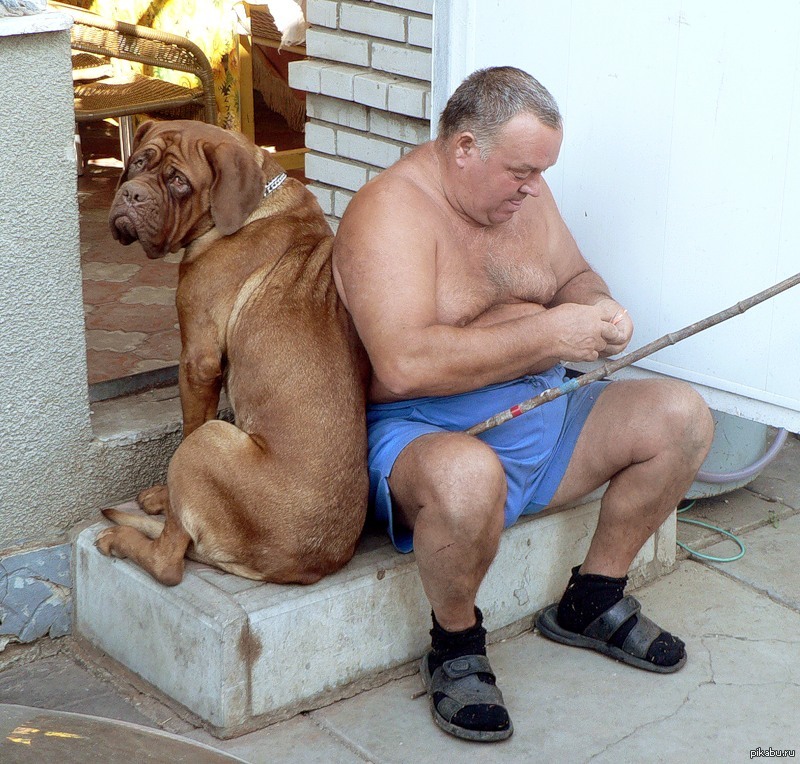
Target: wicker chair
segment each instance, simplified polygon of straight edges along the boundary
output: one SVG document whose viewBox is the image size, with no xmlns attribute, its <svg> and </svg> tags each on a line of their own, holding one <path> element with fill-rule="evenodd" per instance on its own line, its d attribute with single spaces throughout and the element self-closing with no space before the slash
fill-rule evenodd
<svg viewBox="0 0 800 764">
<path fill-rule="evenodd" d="M 216 108 L 212 70 L 208 59 L 196 45 L 183 37 L 137 25 L 105 18 L 63 3 L 49 2 L 52 8 L 70 15 L 74 21 L 71 31 L 71 46 L 73 50 L 74 107 L 76 122 L 118 118 L 120 127 L 120 144 L 123 162 L 130 156 L 133 137 L 132 116 L 138 114 L 155 115 L 165 118 L 187 118 L 216 123 Z M 92 54 L 95 67 L 116 58 L 147 65 L 189 73 L 199 80 L 199 87 L 187 87 L 142 74 L 85 79 L 82 73 L 93 61 L 85 55 Z"/>
</svg>

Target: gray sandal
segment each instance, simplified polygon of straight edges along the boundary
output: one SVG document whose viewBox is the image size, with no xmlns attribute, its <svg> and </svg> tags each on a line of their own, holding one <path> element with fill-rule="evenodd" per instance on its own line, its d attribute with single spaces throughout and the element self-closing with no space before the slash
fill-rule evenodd
<svg viewBox="0 0 800 764">
<path fill-rule="evenodd" d="M 593 621 L 580 633 L 565 630 L 557 622 L 557 603 L 542 610 L 536 616 L 535 625 L 543 635 L 552 640 L 567 645 L 592 649 L 620 661 L 645 670 L 661 673 L 672 673 L 682 668 L 686 661 L 686 654 L 676 664 L 669 666 L 660 666 L 646 659 L 649 648 L 663 630 L 647 617 L 641 614 L 641 605 L 635 597 L 628 595 L 604 612 Z M 638 615 L 638 620 L 619 648 L 609 643 L 614 633 L 634 615 Z"/>
<path fill-rule="evenodd" d="M 511 736 L 514 728 L 510 720 L 505 728 L 494 730 L 479 730 L 458 726 L 451 721 L 456 714 L 465 707 L 473 705 L 484 705 L 504 707 L 502 692 L 494 685 L 483 681 L 477 674 L 487 674 L 494 678 L 495 676 L 486 657 L 481 655 L 469 655 L 446 661 L 430 675 L 427 654 L 422 658 L 420 670 L 422 680 L 429 697 L 432 714 L 435 722 L 439 727 L 456 737 L 469 740 L 486 742 L 503 740 Z M 433 700 L 436 692 L 444 695 L 437 703 Z"/>
</svg>

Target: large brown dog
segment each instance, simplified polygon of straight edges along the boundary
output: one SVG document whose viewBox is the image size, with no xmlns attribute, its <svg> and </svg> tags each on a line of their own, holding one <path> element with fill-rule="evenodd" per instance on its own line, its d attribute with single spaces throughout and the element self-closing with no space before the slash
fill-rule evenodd
<svg viewBox="0 0 800 764">
<path fill-rule="evenodd" d="M 313 195 L 296 179 L 281 180 L 281 166 L 242 135 L 194 121 L 147 122 L 139 128 L 108 219 L 113 233 L 124 245 L 139 240 L 149 258 L 157 258 L 185 247 L 176 297 L 182 338 L 179 378 L 185 437 L 169 464 L 167 486 L 156 486 L 139 494 L 138 502 L 147 514 L 165 513 L 166 521 L 108 509 L 104 515 L 122 525 L 101 531 L 96 542 L 102 553 L 131 558 L 167 586 L 177 584 L 183 577 L 184 555 L 241 576 L 264 581 L 312 583 L 341 567 L 352 557 L 364 523 L 367 499 L 365 403 L 366 359 L 335 288 L 331 267 L 332 234 Z M 224 375 L 237 426 L 215 419 Z"/>
</svg>

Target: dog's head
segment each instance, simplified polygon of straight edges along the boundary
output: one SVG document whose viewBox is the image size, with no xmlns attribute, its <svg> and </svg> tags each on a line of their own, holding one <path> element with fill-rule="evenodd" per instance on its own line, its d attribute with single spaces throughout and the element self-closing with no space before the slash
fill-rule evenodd
<svg viewBox="0 0 800 764">
<path fill-rule="evenodd" d="M 136 132 L 132 153 L 121 177 L 109 215 L 109 224 L 114 238 L 126 245 L 138 240 L 149 258 L 158 258 L 181 249 L 214 227 L 224 236 L 236 232 L 257 206 L 263 195 L 265 183 L 281 172 L 280 166 L 265 152 L 241 134 L 196 121 L 177 120 L 166 122 L 145 122 Z"/>
</svg>

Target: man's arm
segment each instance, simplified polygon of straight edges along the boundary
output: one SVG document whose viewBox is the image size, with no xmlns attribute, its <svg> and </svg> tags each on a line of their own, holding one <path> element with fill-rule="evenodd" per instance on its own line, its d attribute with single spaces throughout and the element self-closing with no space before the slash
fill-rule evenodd
<svg viewBox="0 0 800 764">
<path fill-rule="evenodd" d="M 466 327 L 443 324 L 437 314 L 435 222 L 427 216 L 423 205 L 431 200 L 410 198 L 417 192 L 411 187 L 399 205 L 397 184 L 376 184 L 361 191 L 351 202 L 335 237 L 334 268 L 339 289 L 371 360 L 380 398 L 395 399 L 462 392 L 527 374 L 540 372 L 561 360 L 595 360 L 611 341 L 619 341 L 619 330 L 601 317 L 602 311 L 592 305 L 559 305 L 548 311 L 529 304 L 498 306 Z"/>
<path fill-rule="evenodd" d="M 571 303 L 588 304 L 593 305 L 601 310 L 602 319 L 615 325 L 621 331 L 618 339 L 609 341 L 608 345 L 599 352 L 600 356 L 607 357 L 622 352 L 628 345 L 632 337 L 634 326 L 631 318 L 626 309 L 610 296 L 604 281 L 593 271 L 589 269 L 576 276 L 560 289 L 548 307 Z"/>
<path fill-rule="evenodd" d="M 538 314 L 547 309 L 540 304 L 528 302 L 520 301 L 518 302 L 503 303 L 491 307 L 479 315 L 472 321 L 468 325 L 473 328 L 493 326 L 499 324 Z"/>
<path fill-rule="evenodd" d="M 548 249 L 553 254 L 553 265 L 560 287 L 547 307 L 551 308 L 561 305 L 573 304 L 592 305 L 598 307 L 601 311 L 602 320 L 613 323 L 620 331 L 620 335 L 616 340 L 612 340 L 598 355 L 606 357 L 623 351 L 630 341 L 634 328 L 632 320 L 626 309 L 613 298 L 604 280 L 593 270 L 582 256 L 574 239 L 560 215 L 555 213 L 548 221 Z M 545 186 L 542 192 L 552 199 L 549 189 Z M 554 199 L 549 209 L 556 210 Z"/>
</svg>

